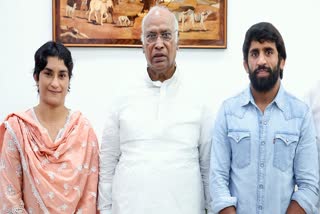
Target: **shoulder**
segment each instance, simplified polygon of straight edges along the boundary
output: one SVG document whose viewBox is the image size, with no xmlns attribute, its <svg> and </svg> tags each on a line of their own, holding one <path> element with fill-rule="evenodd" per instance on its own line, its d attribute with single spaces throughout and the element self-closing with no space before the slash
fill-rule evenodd
<svg viewBox="0 0 320 214">
<path fill-rule="evenodd" d="M 70 110 L 70 118 L 69 118 L 71 125 L 74 121 L 75 122 L 78 124 L 83 124 L 87 126 L 90 126 L 91 128 L 91 124 L 89 120 L 81 111 L 77 110 L 74 111 Z"/>
<path fill-rule="evenodd" d="M 10 126 L 13 126 L 28 122 L 29 123 L 34 122 L 34 118 L 32 117 L 32 113 L 31 109 L 29 109 L 23 112 L 15 112 L 8 114 L 4 120 L 5 125 L 6 124 L 10 124 Z"/>
<path fill-rule="evenodd" d="M 315 108 L 319 108 L 320 106 L 320 95 L 319 90 L 320 92 L 320 81 L 318 81 L 307 93 L 305 97 L 305 100 L 310 107 L 314 109 Z"/>
<path fill-rule="evenodd" d="M 247 89 L 238 93 L 231 97 L 230 97 L 223 101 L 222 106 L 223 110 L 224 108 L 226 112 L 235 111 L 233 110 L 241 109 L 242 105 L 249 102 L 249 98 L 250 99 L 247 93 Z"/>
<path fill-rule="evenodd" d="M 284 114 L 288 114 L 286 115 L 293 118 L 299 117 L 303 117 L 309 112 L 309 108 L 307 104 L 306 103 L 290 93 L 286 91 L 284 93 L 285 98 L 285 102 L 284 106 L 285 106 L 284 110 Z"/>
<path fill-rule="evenodd" d="M 283 114 L 287 120 L 293 119 L 296 118 L 304 118 L 310 110 L 307 104 L 295 96 L 288 92 L 284 90 L 283 91 L 282 96 L 277 102 L 278 107 L 281 109 Z"/>
</svg>

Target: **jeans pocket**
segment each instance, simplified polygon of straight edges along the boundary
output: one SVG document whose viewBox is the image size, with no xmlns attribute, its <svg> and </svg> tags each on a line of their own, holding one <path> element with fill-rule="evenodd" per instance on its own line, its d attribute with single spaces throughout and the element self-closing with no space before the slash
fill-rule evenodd
<svg viewBox="0 0 320 214">
<path fill-rule="evenodd" d="M 228 133 L 229 141 L 230 139 L 232 158 L 232 163 L 235 167 L 239 168 L 243 168 L 249 165 L 250 164 L 250 160 L 251 150 L 250 132 L 242 131 L 233 131 Z"/>
<path fill-rule="evenodd" d="M 274 167 L 275 167 L 282 171 L 287 171 L 288 169 L 292 169 L 295 152 L 299 138 L 299 136 L 298 135 L 288 134 L 282 134 L 280 133 L 275 135 L 274 142 L 274 156 L 273 163 Z"/>
</svg>

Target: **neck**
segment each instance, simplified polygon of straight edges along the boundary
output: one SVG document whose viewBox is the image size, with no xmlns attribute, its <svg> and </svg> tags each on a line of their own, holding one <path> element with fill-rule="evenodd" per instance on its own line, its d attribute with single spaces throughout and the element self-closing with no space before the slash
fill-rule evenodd
<svg viewBox="0 0 320 214">
<path fill-rule="evenodd" d="M 176 67 L 174 66 L 165 71 L 158 71 L 151 69 L 153 68 L 148 67 L 147 70 L 148 73 L 151 80 L 154 81 L 159 81 L 163 82 L 168 79 L 170 79 L 173 75 L 176 69 Z"/>
<path fill-rule="evenodd" d="M 256 90 L 252 87 L 252 84 L 250 87 L 252 95 L 256 104 L 261 111 L 264 112 L 265 108 L 273 101 L 277 94 L 280 87 L 280 78 L 276 83 L 272 89 L 266 92 L 260 92 Z"/>
<path fill-rule="evenodd" d="M 34 107 L 35 111 L 36 114 L 39 119 L 44 122 L 51 122 L 60 121 L 61 119 L 65 119 L 69 113 L 69 110 L 63 105 L 62 105 L 58 107 L 54 107 L 43 104 L 40 103 L 40 104 Z"/>
</svg>

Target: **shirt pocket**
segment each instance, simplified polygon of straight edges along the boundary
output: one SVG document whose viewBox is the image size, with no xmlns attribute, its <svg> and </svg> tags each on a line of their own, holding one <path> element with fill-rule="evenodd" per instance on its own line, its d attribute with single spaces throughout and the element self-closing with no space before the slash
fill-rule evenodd
<svg viewBox="0 0 320 214">
<path fill-rule="evenodd" d="M 236 167 L 239 168 L 243 168 L 249 165 L 250 164 L 251 150 L 251 143 L 250 132 L 242 131 L 232 131 L 228 133 L 228 137 L 231 145 L 232 160 L 232 164 Z"/>
<path fill-rule="evenodd" d="M 295 157 L 295 151 L 299 140 L 299 136 L 298 135 L 290 134 L 284 134 L 280 133 L 275 135 L 274 142 L 274 156 L 273 163 L 274 167 L 275 167 L 284 172 L 290 169 L 292 170 L 294 155 Z"/>
</svg>

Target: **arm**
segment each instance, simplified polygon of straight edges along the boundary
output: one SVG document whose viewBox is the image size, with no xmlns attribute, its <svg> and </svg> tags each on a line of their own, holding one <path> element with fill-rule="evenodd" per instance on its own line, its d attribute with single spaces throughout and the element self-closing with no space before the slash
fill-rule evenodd
<svg viewBox="0 0 320 214">
<path fill-rule="evenodd" d="M 119 158 L 121 154 L 120 147 L 119 122 L 117 111 L 113 110 L 108 113 L 106 122 L 102 138 L 100 154 L 100 159 L 99 182 L 99 188 L 98 193 L 99 191 L 98 202 L 98 208 L 101 214 L 111 214 L 112 206 L 112 182 L 115 171 Z"/>
<path fill-rule="evenodd" d="M 236 214 L 236 210 L 234 206 L 229 206 L 231 207 L 227 207 L 223 209 L 218 213 L 220 214 Z"/>
<path fill-rule="evenodd" d="M 287 213 L 285 214 L 306 214 L 306 213 L 302 207 L 295 201 L 291 201 L 287 210 Z"/>
<path fill-rule="evenodd" d="M 317 141 L 318 154 L 319 174 L 319 181 L 318 185 L 320 188 L 320 97 L 318 92 L 320 88 L 320 80 L 315 87 L 309 91 L 309 93 L 304 97 L 304 101 L 309 105 L 309 107 L 311 110 L 313 118 L 314 125 L 316 129 Z M 319 195 L 318 208 L 320 213 L 320 208 L 319 210 L 320 204 L 320 193 Z"/>
<path fill-rule="evenodd" d="M 211 201 L 211 198 L 209 192 L 209 173 L 211 142 L 212 129 L 214 121 L 214 117 L 212 112 L 208 109 L 210 108 L 205 107 L 204 111 L 203 109 L 202 120 L 201 129 L 201 133 L 199 141 L 199 156 L 200 170 L 202 178 L 203 186 L 204 189 L 205 207 L 207 211 L 207 214 L 211 214 L 212 213 L 210 205 Z"/>
<path fill-rule="evenodd" d="M 93 129 L 90 126 L 87 140 L 91 145 L 91 152 L 88 158 L 89 168 L 88 167 L 89 172 L 85 186 L 83 190 L 83 194 L 80 200 L 79 205 L 76 210 L 82 210 L 82 213 L 96 213 L 97 205 L 97 196 L 98 180 L 99 158 L 99 148 L 98 141 Z"/>
<path fill-rule="evenodd" d="M 227 122 L 224 107 L 223 105 L 217 116 L 215 123 L 212 140 L 211 154 L 210 169 L 210 193 L 212 200 L 211 205 L 214 213 L 217 213 L 228 207 L 236 207 L 237 198 L 231 196 L 229 188 L 230 171 L 231 163 L 231 150 L 227 135 Z M 230 209 L 226 209 L 225 212 Z"/>
<path fill-rule="evenodd" d="M 1 209 L 7 208 L 6 212 L 10 213 L 16 210 L 22 213 L 27 213 L 24 207 L 22 188 L 22 168 L 19 153 L 11 135 L 6 130 L 3 123 L 0 128 L 0 204 Z"/>
<path fill-rule="evenodd" d="M 319 175 L 318 154 L 316 142 L 316 137 L 312 119 L 311 117 L 311 113 L 308 111 L 302 123 L 301 128 L 301 132 L 300 139 L 296 151 L 296 155 L 294 159 L 294 174 L 297 187 L 298 185 L 298 190 L 293 194 L 291 199 L 299 204 L 299 206 L 303 208 L 306 213 L 318 213 L 316 206 L 318 202 L 319 198 L 319 188 L 318 184 L 319 180 Z"/>
</svg>

